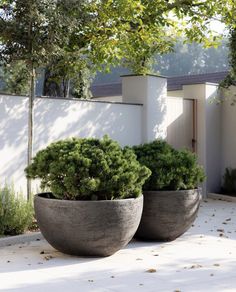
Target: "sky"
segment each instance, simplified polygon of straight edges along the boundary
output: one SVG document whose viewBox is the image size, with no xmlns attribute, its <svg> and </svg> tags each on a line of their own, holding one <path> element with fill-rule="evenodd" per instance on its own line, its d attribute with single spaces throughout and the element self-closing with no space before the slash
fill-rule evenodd
<svg viewBox="0 0 236 292">
<path fill-rule="evenodd" d="M 224 24 L 219 21 L 214 20 L 213 22 L 212 20 L 210 25 L 212 30 L 216 32 L 221 34 L 225 32 L 226 32 L 226 28 Z"/>
</svg>

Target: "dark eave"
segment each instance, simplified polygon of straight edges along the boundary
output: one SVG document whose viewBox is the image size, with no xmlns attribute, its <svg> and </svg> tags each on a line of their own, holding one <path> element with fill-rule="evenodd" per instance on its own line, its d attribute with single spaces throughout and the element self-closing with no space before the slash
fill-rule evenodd
<svg viewBox="0 0 236 292">
<path fill-rule="evenodd" d="M 184 84 L 185 85 L 201 84 L 206 83 L 218 83 L 222 81 L 226 76 L 228 72 L 218 72 L 214 73 L 201 74 L 193 75 L 182 76 L 172 77 L 168 77 L 167 80 L 167 90 L 169 91 L 182 90 Z M 109 84 L 105 84 L 95 85 L 91 87 L 93 97 L 100 97 L 117 96 L 121 96 L 122 94 L 122 84 L 120 83 L 111 83 Z"/>
</svg>

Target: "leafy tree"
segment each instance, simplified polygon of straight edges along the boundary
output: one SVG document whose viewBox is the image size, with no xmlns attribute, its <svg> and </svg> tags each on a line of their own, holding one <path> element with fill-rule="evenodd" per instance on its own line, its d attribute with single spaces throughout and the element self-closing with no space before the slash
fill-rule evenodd
<svg viewBox="0 0 236 292">
<path fill-rule="evenodd" d="M 173 52 L 159 56 L 160 55 L 156 55 L 153 63 L 154 71 L 159 73 L 165 76 L 176 76 L 198 74 L 224 71 L 228 71 L 228 62 L 227 58 L 228 54 L 228 40 L 223 38 L 221 45 L 217 47 L 205 48 L 201 44 L 193 43 L 184 43 L 181 40 L 177 42 L 174 48 Z M 130 74 L 125 67 L 117 67 L 115 68 L 111 68 L 111 72 L 107 74 L 98 72 L 98 73 L 94 81 L 95 84 L 110 83 L 115 83 L 120 81 L 120 75 Z"/>
<path fill-rule="evenodd" d="M 63 24 L 71 27 L 67 36 L 67 41 L 63 43 L 63 48 L 57 55 L 53 57 L 47 65 L 45 73 L 44 91 L 44 95 L 48 95 L 68 97 L 70 92 L 70 83 L 73 83 L 74 95 L 85 98 L 89 96 L 89 91 L 88 93 L 89 86 L 87 80 L 90 80 L 90 78 L 85 79 L 89 72 L 91 77 L 93 74 L 93 67 L 88 57 L 89 55 L 91 42 L 90 40 L 91 28 L 93 27 L 93 23 L 96 16 L 95 13 L 96 6 L 92 5 L 93 1 L 83 1 L 75 0 L 69 3 L 66 1 L 61 1 L 61 8 L 62 14 L 66 14 L 68 16 L 67 21 Z"/>
<path fill-rule="evenodd" d="M 226 77 L 221 84 L 221 87 L 224 88 L 228 88 L 232 85 L 236 86 L 236 28 L 232 28 L 231 26 L 229 33 L 230 34 L 229 41 L 229 57 L 228 55 L 230 69 L 229 73 Z"/>
<path fill-rule="evenodd" d="M 222 22 L 224 22 L 228 29 L 229 33 L 229 53 L 228 57 L 230 69 L 229 73 L 220 85 L 220 89 L 221 88 L 227 89 L 232 85 L 236 86 L 236 4 L 234 0 L 220 0 L 216 7 L 219 14 Z M 234 94 L 235 95 L 231 97 L 231 103 L 233 106 L 236 102 L 236 95 Z"/>
<path fill-rule="evenodd" d="M 45 81 L 49 86 L 44 88 L 47 96 L 47 89 L 51 87 L 54 89 L 57 88 L 57 94 L 68 96 L 68 80 L 72 79 L 74 84 L 75 91 L 81 92 L 79 96 L 86 97 L 83 93 L 83 87 L 88 93 L 89 81 L 85 78 L 86 86 L 81 85 L 80 78 L 86 76 L 85 72 L 91 76 L 97 70 L 104 71 L 108 71 L 111 65 L 115 66 L 121 64 L 130 69 L 133 73 L 144 74 L 152 72 L 156 54 L 162 55 L 173 50 L 176 40 L 180 35 L 191 41 L 202 42 L 206 45 L 214 44 L 216 40 L 214 34 L 210 32 L 209 20 L 215 13 L 214 5 L 216 1 L 188 1 L 186 0 L 169 2 L 165 1 L 130 0 L 116 1 L 105 0 L 103 1 L 91 1 L 86 4 L 80 12 L 79 16 L 82 21 L 81 26 L 77 26 L 71 35 L 71 38 L 66 49 L 66 54 L 62 54 L 52 62 L 51 67 L 48 72 L 49 78 Z M 78 63 L 78 54 L 80 54 L 80 63 Z M 60 88 L 63 83 L 63 90 Z"/>
<path fill-rule="evenodd" d="M 207 46 L 212 45 L 216 43 L 216 36 L 211 30 L 209 24 L 210 19 L 214 16 L 215 12 L 214 5 L 216 1 L 190 1 L 186 0 L 172 1 L 155 1 L 141 0 L 141 13 L 136 17 L 136 21 L 129 23 L 130 27 L 128 29 L 130 33 L 124 40 L 123 48 L 126 56 L 125 59 L 125 65 L 129 67 L 135 73 L 139 73 L 144 74 L 152 71 L 152 67 L 153 57 L 157 54 L 161 55 L 169 52 L 173 50 L 176 40 L 181 36 L 187 40 L 203 43 Z"/>
<path fill-rule="evenodd" d="M 216 49 L 215 47 L 205 48 L 200 44 L 194 43 L 185 43 L 181 41 L 178 41 L 175 46 L 174 51 L 171 53 L 160 56 L 156 56 L 157 60 L 155 70 L 160 71 L 162 75 L 172 76 L 197 74 L 214 72 L 227 71 L 228 69 L 228 62 L 227 58 L 228 52 L 228 48 L 227 46 L 228 42 L 225 38 L 220 45 Z"/>
<path fill-rule="evenodd" d="M 121 63 L 135 73 L 144 74 L 152 72 L 152 62 L 156 52 L 160 55 L 172 50 L 175 42 L 179 35 L 183 35 L 190 40 L 209 43 L 210 33 L 208 23 L 215 10 L 214 7 L 215 1 L 181 0 L 175 1 L 121 0 L 112 1 L 108 0 L 98 1 L 94 0 L 86 1 L 73 0 L 69 2 L 63 1 L 49 0 L 48 10 L 52 13 L 55 9 L 49 6 L 53 4 L 60 8 L 57 12 L 58 22 L 55 27 L 63 32 L 60 50 L 54 55 L 50 52 L 50 62 L 47 63 L 46 78 L 44 94 L 48 94 L 68 96 L 68 84 L 71 79 L 78 97 L 88 93 L 89 83 L 85 76 L 92 76 L 98 70 L 109 70 L 111 65 L 115 66 Z M 20 3 L 25 6 L 28 1 L 7 0 L 3 2 Z M 59 19 L 63 15 L 61 25 Z"/>
<path fill-rule="evenodd" d="M 22 61 L 18 61 L 11 64 L 7 64 L 3 66 L 2 65 L 2 69 L 0 73 L 0 78 L 3 82 L 3 91 L 8 93 L 9 92 L 13 94 L 24 95 L 26 95 L 29 91 L 28 70 L 26 66 Z"/>
<path fill-rule="evenodd" d="M 49 64 L 45 70 L 45 74 L 43 90 L 43 95 L 48 96 L 57 96 L 68 97 L 71 95 L 77 98 L 82 98 L 86 99 L 91 97 L 90 88 L 91 83 L 94 75 L 95 74 L 93 70 L 82 57 L 80 59 L 76 60 L 76 64 L 69 61 L 65 56 L 59 57 L 61 58 L 56 58 Z M 64 65 L 70 63 L 69 67 Z"/>
<path fill-rule="evenodd" d="M 75 23 L 69 21 L 69 13 L 65 16 L 61 1 L 51 0 L 2 0 L 0 4 L 0 61 L 6 64 L 11 64 L 17 61 L 23 62 L 28 71 L 28 77 L 30 81 L 29 100 L 29 110 L 28 127 L 29 131 L 28 140 L 28 165 L 30 164 L 32 157 L 33 125 L 33 105 L 35 97 L 35 74 L 36 68 L 43 66 L 48 63 L 50 59 L 57 55 L 63 49 L 63 44 L 67 42 L 68 36 L 70 29 Z M 27 195 L 29 199 L 31 189 L 31 181 L 28 179 L 27 188 Z"/>
</svg>

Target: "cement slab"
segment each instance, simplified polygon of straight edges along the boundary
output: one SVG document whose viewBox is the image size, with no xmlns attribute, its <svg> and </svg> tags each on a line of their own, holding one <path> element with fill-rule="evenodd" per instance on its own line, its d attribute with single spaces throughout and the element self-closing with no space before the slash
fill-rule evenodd
<svg viewBox="0 0 236 292">
<path fill-rule="evenodd" d="M 0 248 L 0 291 L 23 291 L 28 292 L 50 291 L 107 292 L 130 292 L 134 291 L 157 292 L 200 292 L 223 292 L 236 291 L 236 203 L 208 199 L 202 202 L 198 217 L 191 229 L 175 241 L 166 243 L 132 241 L 129 245 L 112 256 L 104 258 L 87 258 L 68 256 L 56 251 L 44 240 L 30 242 L 19 245 L 4 247 Z"/>
<path fill-rule="evenodd" d="M 41 232 L 31 232 L 29 233 L 20 235 L 12 236 L 8 236 L 0 238 L 0 247 L 3 247 L 13 245 L 20 244 L 28 242 L 33 241 L 40 239 L 43 239 Z"/>
<path fill-rule="evenodd" d="M 222 194 L 214 193 L 208 193 L 207 196 L 207 198 L 220 200 L 225 201 L 232 202 L 236 202 L 236 196 L 231 196 Z"/>
</svg>

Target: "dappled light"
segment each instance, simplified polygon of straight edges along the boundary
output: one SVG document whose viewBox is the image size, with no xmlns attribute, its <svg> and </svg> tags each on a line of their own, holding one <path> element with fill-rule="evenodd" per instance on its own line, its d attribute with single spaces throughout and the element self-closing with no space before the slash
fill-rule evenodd
<svg viewBox="0 0 236 292">
<path fill-rule="evenodd" d="M 113 139 L 119 141 L 122 146 L 137 144 L 141 143 L 141 120 L 142 106 L 125 104 L 94 101 L 60 99 L 50 98 L 38 98 L 35 100 L 34 115 L 34 134 L 33 153 L 47 146 L 51 142 L 72 137 L 93 137 L 100 138 L 107 134 Z M 27 142 L 28 128 L 27 124 L 28 118 L 28 98 L 15 96 L 0 96 L 0 114 L 1 118 L 0 133 L 0 156 L 2 163 L 0 174 L 2 183 L 6 180 L 10 183 L 14 181 L 16 190 L 25 192 L 26 186 L 26 182 L 24 170 L 27 164 Z"/>
</svg>

